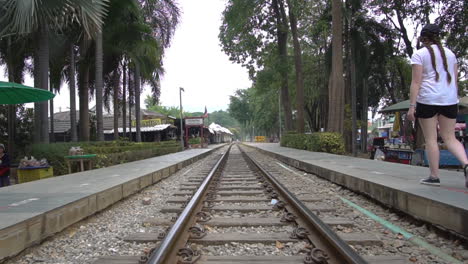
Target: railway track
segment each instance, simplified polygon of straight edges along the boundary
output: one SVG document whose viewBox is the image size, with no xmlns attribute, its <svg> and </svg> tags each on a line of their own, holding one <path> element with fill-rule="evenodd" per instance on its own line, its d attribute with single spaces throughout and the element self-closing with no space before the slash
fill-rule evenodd
<svg viewBox="0 0 468 264">
<path fill-rule="evenodd" d="M 382 242 L 375 235 L 363 233 L 335 233 L 330 226 L 348 226 L 354 224 L 349 219 L 337 217 L 318 218 L 318 214 L 335 210 L 332 206 L 325 204 L 311 193 L 303 193 L 296 196 L 272 175 L 271 169 L 254 160 L 238 146 L 234 145 L 215 162 L 213 168 L 203 167 L 198 174 L 190 175 L 174 195 L 167 201 L 168 205 L 160 210 L 168 217 L 145 220 L 145 225 L 167 226 L 166 231 L 161 233 L 138 233 L 127 236 L 124 241 L 137 243 L 156 242 L 156 247 L 145 256 L 132 256 L 108 257 L 99 259 L 95 264 L 114 263 L 219 263 L 223 264 L 243 263 L 404 263 L 404 258 L 380 256 L 360 256 L 350 246 L 355 245 L 377 245 Z"/>
</svg>

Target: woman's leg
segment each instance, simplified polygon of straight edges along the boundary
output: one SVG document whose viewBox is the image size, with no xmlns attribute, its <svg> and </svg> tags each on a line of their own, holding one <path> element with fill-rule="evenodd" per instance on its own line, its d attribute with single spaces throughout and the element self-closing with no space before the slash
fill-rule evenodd
<svg viewBox="0 0 468 264">
<path fill-rule="evenodd" d="M 434 178 L 439 178 L 439 148 L 437 142 L 437 126 L 438 120 L 437 115 L 431 118 L 419 118 L 418 121 L 422 128 L 424 136 L 426 149 L 429 163 L 430 172 L 430 176 Z"/>
<path fill-rule="evenodd" d="M 460 141 L 457 140 L 455 136 L 455 127 L 456 119 L 450 119 L 442 115 L 439 115 L 440 134 L 448 149 L 460 162 L 463 166 L 468 164 L 468 159 L 464 148 Z"/>
</svg>

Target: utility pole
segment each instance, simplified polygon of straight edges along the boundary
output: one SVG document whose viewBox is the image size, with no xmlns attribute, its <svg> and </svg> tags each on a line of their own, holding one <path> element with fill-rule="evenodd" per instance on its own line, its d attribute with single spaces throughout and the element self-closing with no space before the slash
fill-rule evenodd
<svg viewBox="0 0 468 264">
<path fill-rule="evenodd" d="M 183 131 L 183 116 L 182 101 L 182 97 L 181 95 L 184 90 L 181 86 L 179 89 L 180 101 L 180 127 L 181 131 L 180 132 L 181 143 L 182 151 L 184 148 Z"/>
</svg>

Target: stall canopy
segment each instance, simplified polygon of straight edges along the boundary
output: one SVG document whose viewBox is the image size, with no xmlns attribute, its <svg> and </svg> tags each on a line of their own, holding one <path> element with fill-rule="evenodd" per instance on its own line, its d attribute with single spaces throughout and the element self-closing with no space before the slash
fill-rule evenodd
<svg viewBox="0 0 468 264">
<path fill-rule="evenodd" d="M 380 113 L 385 113 L 401 111 L 406 111 L 409 109 L 410 101 L 411 100 L 407 100 L 400 102 L 393 105 L 387 107 L 381 110 Z"/>
</svg>

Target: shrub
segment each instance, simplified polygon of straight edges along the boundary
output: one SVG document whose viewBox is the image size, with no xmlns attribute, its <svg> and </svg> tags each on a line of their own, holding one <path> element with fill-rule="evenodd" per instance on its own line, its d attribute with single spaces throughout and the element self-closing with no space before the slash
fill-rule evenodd
<svg viewBox="0 0 468 264">
<path fill-rule="evenodd" d="M 73 146 L 79 146 L 84 150 L 85 154 L 98 154 L 94 162 L 96 168 L 100 168 L 148 158 L 175 152 L 182 150 L 179 143 L 175 141 L 153 142 L 144 142 L 140 143 L 124 141 L 105 141 L 103 142 L 70 142 L 64 143 L 38 144 L 32 145 L 31 149 L 28 151 L 28 155 L 34 156 L 37 160 L 44 158 L 48 160 L 49 164 L 54 167 L 54 173 L 56 176 L 68 173 L 68 168 L 64 156 L 68 156 L 69 149 Z"/>
<path fill-rule="evenodd" d="M 201 139 L 200 137 L 196 137 L 194 138 L 190 138 L 188 141 L 188 143 L 192 145 L 197 144 L 201 144 Z"/>
<path fill-rule="evenodd" d="M 318 132 L 310 134 L 299 134 L 295 132 L 289 132 L 282 136 L 281 141 L 281 146 L 288 147 L 305 150 L 320 152 L 324 152 L 336 154 L 344 154 L 344 141 L 342 135 L 338 133 L 326 132 Z"/>
</svg>

